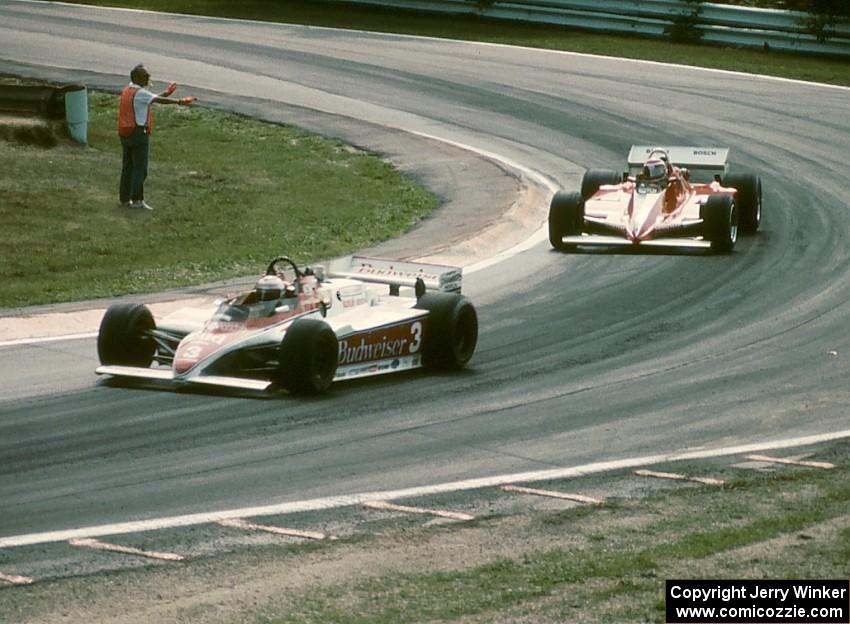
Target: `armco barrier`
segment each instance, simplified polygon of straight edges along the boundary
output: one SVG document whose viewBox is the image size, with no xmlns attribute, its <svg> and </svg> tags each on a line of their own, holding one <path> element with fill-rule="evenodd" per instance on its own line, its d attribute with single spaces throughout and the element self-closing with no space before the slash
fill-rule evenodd
<svg viewBox="0 0 850 624">
<path fill-rule="evenodd" d="M 682 0 L 528 0 L 524 2 L 477 0 L 332 0 L 340 4 L 358 4 L 442 14 L 465 14 L 501 20 L 565 26 L 587 30 L 665 38 L 678 17 L 690 15 L 693 9 L 700 8 L 694 26 L 702 35 L 704 41 L 733 47 L 770 48 L 783 51 L 850 58 L 850 23 L 837 24 L 826 40 L 820 41 L 808 31 L 807 23 L 811 16 L 801 12 L 755 8 L 713 3 L 692 4 Z"/>
<path fill-rule="evenodd" d="M 25 115 L 34 115 L 50 119 L 60 119 L 65 116 L 64 101 L 64 95 L 57 87 L 43 86 L 0 85 L 0 112 Z"/>
<path fill-rule="evenodd" d="M 83 144 L 87 143 L 88 104 L 86 87 L 81 85 L 68 85 L 60 87 L 46 86 L 0 85 L 0 114 L 36 117 L 51 120 L 65 120 L 72 140 Z"/>
</svg>

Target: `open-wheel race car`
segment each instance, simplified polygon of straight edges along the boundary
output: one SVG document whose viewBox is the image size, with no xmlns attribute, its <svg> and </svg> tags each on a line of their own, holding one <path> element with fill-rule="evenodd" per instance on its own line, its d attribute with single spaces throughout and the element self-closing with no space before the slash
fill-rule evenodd
<svg viewBox="0 0 850 624">
<path fill-rule="evenodd" d="M 557 250 L 570 250 L 586 245 L 619 246 L 649 246 L 705 248 L 718 253 L 730 252 L 734 247 L 740 234 L 754 234 L 760 226 L 762 210 L 762 186 L 760 178 L 752 173 L 728 173 L 728 148 L 696 147 L 660 147 L 632 146 L 628 158 L 629 170 L 623 173 L 611 170 L 590 169 L 584 175 L 580 192 L 557 191 L 551 202 L 548 220 L 550 244 Z"/>
<path fill-rule="evenodd" d="M 295 394 L 315 394 L 325 392 L 334 380 L 351 379 L 424 367 L 448 370 L 463 368 L 474 354 L 478 332 L 477 314 L 471 302 L 460 294 L 462 275 L 460 268 L 352 256 L 329 263 L 328 269 L 300 267 L 287 256 L 276 257 L 250 291 L 204 308 L 182 308 L 156 322 L 150 310 L 144 304 L 120 303 L 109 306 L 101 322 L 97 342 L 100 363 L 96 373 L 122 378 L 156 379 L 179 385 L 205 384 L 260 392 L 282 387 Z"/>
</svg>

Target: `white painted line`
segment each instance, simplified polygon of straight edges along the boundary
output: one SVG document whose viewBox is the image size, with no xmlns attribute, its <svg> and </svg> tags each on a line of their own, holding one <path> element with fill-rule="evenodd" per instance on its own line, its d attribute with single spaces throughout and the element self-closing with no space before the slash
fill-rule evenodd
<svg viewBox="0 0 850 624">
<path fill-rule="evenodd" d="M 5 548 L 79 539 L 215 523 L 221 520 L 248 517 L 255 517 L 338 508 L 363 504 L 370 501 L 385 501 L 495 487 L 511 484 L 567 479 L 613 471 L 680 461 L 688 461 L 807 446 L 850 438 L 850 429 L 840 431 L 772 441 L 709 449 L 670 452 L 561 468 L 506 474 L 385 491 L 378 491 L 285 502 L 245 508 L 202 512 L 191 514 L 44 532 L 0 537 L 0 548 Z"/>
<path fill-rule="evenodd" d="M 4 347 L 36 344 L 63 341 L 92 338 L 98 336 L 97 332 L 89 332 L 87 333 L 81 333 L 42 337 L 17 339 L 4 341 L 0 341 L 0 348 Z"/>
<path fill-rule="evenodd" d="M 337 540 L 336 536 L 331 535 L 320 532 L 299 530 L 269 525 L 263 525 L 254 523 L 240 519 L 227 519 L 217 522 L 223 527 L 266 532 L 274 534 L 307 539 L 320 540 Z"/>
<path fill-rule="evenodd" d="M 138 556 L 155 559 L 174 561 L 182 561 L 184 557 L 178 554 L 152 551 L 147 551 L 131 547 L 122 546 L 103 542 L 93 539 L 73 539 L 68 542 L 74 546 Z"/>
<path fill-rule="evenodd" d="M 447 511 L 400 505 L 382 501 L 365 502 L 363 505 L 370 508 L 389 511 L 396 511 L 410 513 L 427 514 L 462 521 L 474 520 L 475 516 L 458 512 Z"/>
<path fill-rule="evenodd" d="M 635 474 L 639 476 L 677 480 L 696 482 L 711 485 L 723 485 L 724 481 L 723 480 L 706 477 L 693 477 L 676 473 L 660 472 L 649 470 L 636 470 Z"/>
<path fill-rule="evenodd" d="M 578 494 L 559 492 L 555 491 L 530 488 L 512 485 L 505 485 L 501 487 L 504 491 L 568 500 L 576 502 L 591 504 L 604 504 L 606 500 Z"/>
<path fill-rule="evenodd" d="M 14 585 L 26 585 L 34 583 L 34 579 L 25 576 L 15 575 L 9 575 L 0 573 L 0 582 L 3 582 Z"/>
<path fill-rule="evenodd" d="M 749 460 L 762 462 L 784 464 L 826 469 L 836 468 L 834 464 L 828 462 L 824 462 L 805 460 L 798 460 L 786 458 L 780 458 L 761 455 L 747 455 L 745 458 Z"/>
</svg>

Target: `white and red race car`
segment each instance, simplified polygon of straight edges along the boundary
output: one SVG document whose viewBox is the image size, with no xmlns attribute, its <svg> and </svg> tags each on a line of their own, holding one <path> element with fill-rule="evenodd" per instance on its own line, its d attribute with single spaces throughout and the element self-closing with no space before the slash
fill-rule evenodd
<svg viewBox="0 0 850 624">
<path fill-rule="evenodd" d="M 472 356 L 477 342 L 478 324 L 475 308 L 461 293 L 461 268 L 351 256 L 331 263 L 328 267 L 299 268 L 289 257 L 281 256 L 273 260 L 251 291 L 205 308 L 182 308 L 156 322 L 146 305 L 121 303 L 109 306 L 102 320 L 97 341 L 100 363 L 95 373 L 117 377 L 160 380 L 180 385 L 204 384 L 247 390 L 264 391 L 282 387 L 295 394 L 314 394 L 326 391 L 334 380 L 351 379 L 424 367 L 450 370 L 464 367 Z"/>
<path fill-rule="evenodd" d="M 728 174 L 728 148 L 702 147 L 662 147 L 632 146 L 628 158 L 629 171 L 622 173 L 610 170 L 588 170 L 583 177 L 581 192 L 557 192 L 551 201 L 548 221 L 550 243 L 557 250 L 570 250 L 586 245 L 619 246 L 651 246 L 704 248 L 720 253 L 732 251 L 740 234 L 754 234 L 760 226 L 762 210 L 762 185 L 759 177 L 749 173 Z M 711 181 L 696 182 L 700 175 Z"/>
</svg>

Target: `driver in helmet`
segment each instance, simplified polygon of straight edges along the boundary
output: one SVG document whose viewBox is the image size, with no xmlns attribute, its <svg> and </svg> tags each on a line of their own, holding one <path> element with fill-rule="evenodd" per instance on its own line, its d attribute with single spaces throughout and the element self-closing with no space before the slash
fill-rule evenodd
<svg viewBox="0 0 850 624">
<path fill-rule="evenodd" d="M 270 301 L 277 301 L 282 298 L 287 288 L 286 282 L 276 275 L 265 275 L 257 281 L 254 290 L 256 296 L 255 300 L 259 302 Z"/>
<path fill-rule="evenodd" d="M 294 287 L 279 276 L 274 274 L 263 276 L 256 282 L 255 286 L 243 299 L 241 303 L 252 308 L 251 317 L 258 317 L 271 316 L 285 298 L 295 298 L 297 295 Z"/>
<path fill-rule="evenodd" d="M 651 185 L 656 187 L 660 190 L 666 189 L 669 179 L 669 164 L 660 157 L 653 155 L 645 162 L 641 171 L 640 180 L 646 185 Z"/>
</svg>

